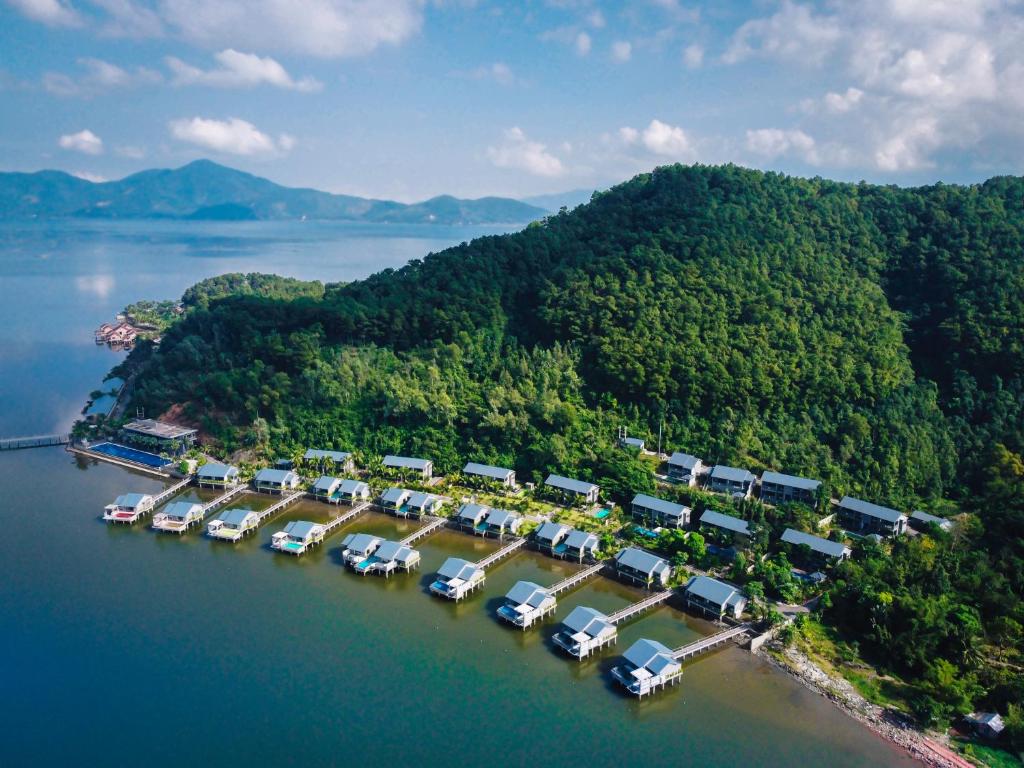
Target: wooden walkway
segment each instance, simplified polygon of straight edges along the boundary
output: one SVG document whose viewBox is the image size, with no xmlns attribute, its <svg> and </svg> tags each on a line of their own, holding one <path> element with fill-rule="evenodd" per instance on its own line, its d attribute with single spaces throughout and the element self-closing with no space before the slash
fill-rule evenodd
<svg viewBox="0 0 1024 768">
<path fill-rule="evenodd" d="M 372 506 L 372 502 L 365 502 L 332 519 L 324 525 L 323 535 L 325 537 Z"/>
<path fill-rule="evenodd" d="M 34 436 L 7 438 L 0 439 L 0 451 L 66 445 L 71 442 L 71 438 L 70 434 L 65 434 L 40 435 Z"/>
<path fill-rule="evenodd" d="M 670 589 L 649 596 L 618 611 L 608 615 L 608 621 L 612 624 L 619 624 L 643 612 L 668 600 L 672 593 Z"/>
<path fill-rule="evenodd" d="M 751 630 L 751 626 L 748 622 L 725 629 L 717 633 L 680 647 L 673 651 L 672 655 L 678 662 L 697 655 L 745 634 Z"/>
<path fill-rule="evenodd" d="M 204 519 L 210 512 L 226 503 L 248 489 L 245 484 L 239 484 L 207 503 L 203 505 L 203 509 L 202 518 Z"/>
<path fill-rule="evenodd" d="M 436 518 L 430 517 L 428 523 L 400 541 L 400 544 L 404 546 L 410 546 L 416 542 L 423 539 L 445 526 L 449 521 L 445 518 Z"/>
<path fill-rule="evenodd" d="M 254 529 L 305 495 L 305 491 L 299 490 L 291 493 L 269 507 L 258 513 L 254 525 Z"/>
<path fill-rule="evenodd" d="M 546 590 L 550 595 L 554 596 L 574 588 L 585 581 L 598 574 L 605 568 L 605 563 L 601 562 L 581 570 L 558 582 L 553 585 Z"/>
<path fill-rule="evenodd" d="M 189 485 L 192 481 L 193 477 L 189 476 L 169 487 L 160 493 L 154 496 L 154 508 L 179 492 L 183 488 Z"/>
<path fill-rule="evenodd" d="M 523 538 L 518 538 L 507 545 L 499 549 L 476 563 L 478 568 L 484 569 L 512 554 L 522 548 L 527 543 L 527 539 Z"/>
</svg>

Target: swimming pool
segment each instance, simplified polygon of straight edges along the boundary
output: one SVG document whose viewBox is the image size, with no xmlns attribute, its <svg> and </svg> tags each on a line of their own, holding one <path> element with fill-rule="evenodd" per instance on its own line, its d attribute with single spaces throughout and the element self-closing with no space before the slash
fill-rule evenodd
<svg viewBox="0 0 1024 768">
<path fill-rule="evenodd" d="M 157 455 L 114 443 L 107 442 L 91 446 L 90 450 L 123 459 L 132 462 L 155 468 L 163 467 L 170 462 Z"/>
<path fill-rule="evenodd" d="M 594 517 L 597 519 L 603 519 L 607 517 L 611 514 L 611 509 L 603 508 L 594 513 Z"/>
</svg>

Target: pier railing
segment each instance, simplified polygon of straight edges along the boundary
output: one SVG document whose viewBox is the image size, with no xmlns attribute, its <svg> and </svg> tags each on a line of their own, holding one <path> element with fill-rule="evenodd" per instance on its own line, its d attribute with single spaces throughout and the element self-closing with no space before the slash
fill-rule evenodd
<svg viewBox="0 0 1024 768">
<path fill-rule="evenodd" d="M 605 563 L 601 562 L 579 571 L 553 585 L 546 590 L 550 595 L 555 596 L 561 593 L 569 590 L 601 572 L 605 567 Z"/>
<path fill-rule="evenodd" d="M 519 538 L 489 555 L 476 563 L 477 567 L 484 570 L 488 567 L 510 555 L 522 548 L 528 541 L 524 538 Z"/>
<path fill-rule="evenodd" d="M 404 546 L 410 546 L 435 532 L 447 524 L 448 520 L 444 518 L 429 518 L 429 522 L 411 534 L 400 541 L 400 544 Z"/>
<path fill-rule="evenodd" d="M 372 502 L 366 502 L 354 507 L 325 524 L 324 529 L 324 535 L 327 535 L 354 518 L 372 506 Z"/>
<path fill-rule="evenodd" d="M 221 506 L 248 489 L 244 484 L 239 484 L 207 503 L 203 505 L 203 519 L 215 509 Z"/>
<path fill-rule="evenodd" d="M 620 610 L 609 615 L 607 620 L 612 624 L 618 624 L 668 600 L 672 593 L 670 589 L 649 596 Z"/>
<path fill-rule="evenodd" d="M 715 634 L 680 647 L 673 651 L 672 655 L 676 660 L 681 661 L 704 652 L 749 632 L 752 628 L 749 623 L 743 623 L 726 629 Z"/>
<path fill-rule="evenodd" d="M 65 445 L 71 443 L 71 435 L 66 433 L 61 434 L 42 435 L 22 437 L 4 438 L 0 439 L 0 451 L 25 449 L 32 448 Z"/>
<path fill-rule="evenodd" d="M 256 527 L 264 522 L 284 509 L 305 495 L 304 491 L 295 491 L 269 507 L 258 513 L 255 522 Z"/>
<path fill-rule="evenodd" d="M 154 496 L 154 507 L 162 503 L 162 502 L 178 493 L 181 489 L 189 485 L 192 481 L 192 476 L 189 476 L 167 488 L 160 493 Z"/>
</svg>

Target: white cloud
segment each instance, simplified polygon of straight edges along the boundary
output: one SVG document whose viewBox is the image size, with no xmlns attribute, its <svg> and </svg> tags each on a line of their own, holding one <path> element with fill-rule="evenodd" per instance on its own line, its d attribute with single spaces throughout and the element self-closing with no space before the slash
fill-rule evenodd
<svg viewBox="0 0 1024 768">
<path fill-rule="evenodd" d="M 10 4 L 28 18 L 52 26 L 62 26 L 69 27 L 82 25 L 82 19 L 70 4 L 61 0 L 7 0 Z"/>
<path fill-rule="evenodd" d="M 664 123 L 654 118 L 640 136 L 644 146 L 651 152 L 658 155 L 674 157 L 680 159 L 693 153 L 693 148 L 689 138 L 682 128 Z"/>
<path fill-rule="evenodd" d="M 492 80 L 501 85 L 514 85 L 518 80 L 513 71 L 508 65 L 503 62 L 494 62 L 493 64 L 480 66 L 475 69 L 468 72 L 459 72 L 453 73 L 458 76 L 467 77 L 477 80 Z"/>
<path fill-rule="evenodd" d="M 800 60 L 806 62 L 818 62 L 841 38 L 843 29 L 832 16 L 815 16 L 809 7 L 799 5 L 789 0 L 783 0 L 781 8 L 770 17 L 747 21 L 734 34 L 729 47 L 723 57 L 724 62 L 732 64 L 759 55 Z"/>
<path fill-rule="evenodd" d="M 101 31 L 108 35 L 140 38 L 145 37 L 158 37 L 164 33 L 164 24 L 158 12 L 132 0 L 90 0 L 91 4 L 96 6 L 103 10 L 107 16 L 105 21 L 101 26 Z"/>
<path fill-rule="evenodd" d="M 929 153 L 942 143 L 939 129 L 936 118 L 925 115 L 902 124 L 893 134 L 881 141 L 875 153 L 875 163 L 879 169 L 891 172 L 913 170 L 929 167 L 933 164 L 928 157 Z"/>
<path fill-rule="evenodd" d="M 861 101 L 864 95 L 863 91 L 857 88 L 850 86 L 844 93 L 832 92 L 828 92 L 824 98 L 824 105 L 828 111 L 835 114 L 839 114 L 848 112 L 858 105 Z"/>
<path fill-rule="evenodd" d="M 612 55 L 615 60 L 621 62 L 626 62 L 630 60 L 632 53 L 632 46 L 630 42 L 626 41 L 617 41 L 612 44 Z"/>
<path fill-rule="evenodd" d="M 629 145 L 636 144 L 640 137 L 640 133 L 637 129 L 626 126 L 621 128 L 620 128 L 618 133 L 620 138 L 624 144 Z"/>
<path fill-rule="evenodd" d="M 605 18 L 600 10 L 595 10 L 587 15 L 587 23 L 592 27 L 596 29 L 604 28 L 606 24 Z"/>
<path fill-rule="evenodd" d="M 775 128 L 766 128 L 746 131 L 746 148 L 755 154 L 769 159 L 773 159 L 785 155 L 792 155 L 810 163 L 816 163 L 818 159 L 816 145 L 813 138 L 801 130 L 797 129 L 786 130 Z"/>
<path fill-rule="evenodd" d="M 288 153 L 295 145 L 294 139 L 286 134 L 282 135 L 278 141 L 260 131 L 250 122 L 237 118 L 230 118 L 226 121 L 197 117 L 175 120 L 169 124 L 170 134 L 178 140 L 221 153 L 246 156 Z"/>
<path fill-rule="evenodd" d="M 242 87 L 252 87 L 265 84 L 285 89 L 309 92 L 320 90 L 323 85 L 316 80 L 308 77 L 297 80 L 293 79 L 281 64 L 271 57 L 261 57 L 255 54 L 245 53 L 229 48 L 214 55 L 219 66 L 208 70 L 203 70 L 188 64 L 175 57 L 167 57 L 166 62 L 173 75 L 173 82 L 177 85 L 204 85 L 229 88 Z"/>
<path fill-rule="evenodd" d="M 501 145 L 489 147 L 486 154 L 494 165 L 500 168 L 522 170 L 532 175 L 546 177 L 557 177 L 566 174 L 566 168 L 559 158 L 549 152 L 545 144 L 530 140 L 518 126 L 505 130 L 504 139 Z"/>
<path fill-rule="evenodd" d="M 698 44 L 691 44 L 684 49 L 683 54 L 683 62 L 686 67 L 690 69 L 695 69 L 700 67 L 703 62 L 705 52 L 703 47 Z"/>
<path fill-rule="evenodd" d="M 48 92 L 61 96 L 89 96 L 105 90 L 153 85 L 162 82 L 162 76 L 156 71 L 143 67 L 138 67 L 131 71 L 97 58 L 80 58 L 77 62 L 82 72 L 75 77 L 62 73 L 46 73 L 43 77 L 43 86 Z"/>
<path fill-rule="evenodd" d="M 287 51 L 328 58 L 366 55 L 383 45 L 400 44 L 419 32 L 423 18 L 423 3 L 418 0 L 306 0 L 300 3 L 289 0 L 160 0 L 160 13 L 166 24 L 187 39 L 205 46 Z"/>
<path fill-rule="evenodd" d="M 581 31 L 576 36 L 574 44 L 577 54 L 581 56 L 585 56 L 589 54 L 592 46 L 592 41 L 589 34 Z"/>
<path fill-rule="evenodd" d="M 121 157 L 129 159 L 138 160 L 143 159 L 146 155 L 146 150 L 142 147 L 131 145 L 119 145 L 114 148 L 114 152 Z"/>
<path fill-rule="evenodd" d="M 58 143 L 61 148 L 66 150 L 79 152 L 90 155 L 98 155 L 103 153 L 103 143 L 101 138 L 88 129 L 85 129 L 76 133 L 63 135 L 59 138 Z"/>
</svg>

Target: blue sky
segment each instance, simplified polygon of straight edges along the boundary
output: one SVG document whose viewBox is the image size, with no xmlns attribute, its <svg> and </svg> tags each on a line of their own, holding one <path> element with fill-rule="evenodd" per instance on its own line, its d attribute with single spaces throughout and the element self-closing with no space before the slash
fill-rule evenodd
<svg viewBox="0 0 1024 768">
<path fill-rule="evenodd" d="M 608 185 L 667 162 L 731 162 L 803 175 L 907 184 L 974 181 L 998 174 L 1020 174 L 1024 165 L 1024 7 L 1015 0 L 859 0 L 686 3 L 681 0 L 499 2 L 456 0 L 0 0 L 0 169 L 60 168 L 87 178 L 110 179 L 150 167 L 174 167 L 203 156 L 291 185 L 410 201 L 438 194 L 521 196 Z"/>
</svg>

